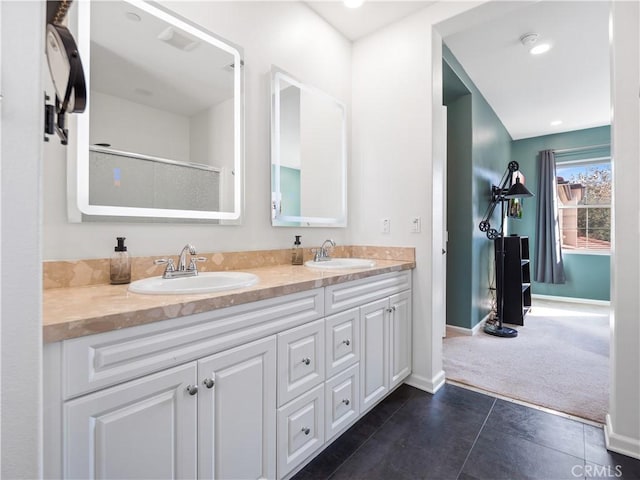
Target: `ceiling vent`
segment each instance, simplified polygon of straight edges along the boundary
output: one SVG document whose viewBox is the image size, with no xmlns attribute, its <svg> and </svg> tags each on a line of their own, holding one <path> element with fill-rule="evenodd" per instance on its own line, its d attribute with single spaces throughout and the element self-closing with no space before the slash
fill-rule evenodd
<svg viewBox="0 0 640 480">
<path fill-rule="evenodd" d="M 158 39 L 178 49 L 185 51 L 190 51 L 197 47 L 199 41 L 194 39 L 187 35 L 183 32 L 179 31 L 172 27 L 167 27 L 163 32 L 158 35 Z"/>
</svg>

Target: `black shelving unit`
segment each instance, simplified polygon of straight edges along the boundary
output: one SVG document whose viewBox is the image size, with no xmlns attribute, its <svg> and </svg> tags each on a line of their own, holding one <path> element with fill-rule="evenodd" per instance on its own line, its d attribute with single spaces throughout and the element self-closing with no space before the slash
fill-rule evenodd
<svg viewBox="0 0 640 480">
<path fill-rule="evenodd" d="M 529 243 L 528 237 L 524 237 L 512 235 L 504 238 L 505 251 L 504 264 L 504 293 L 503 322 L 509 324 L 524 325 L 524 318 L 531 307 L 531 285 Z M 500 241 L 499 237 L 494 243 L 496 259 L 499 259 L 500 251 Z M 499 276 L 500 273 L 500 262 L 496 260 L 496 269 Z"/>
</svg>

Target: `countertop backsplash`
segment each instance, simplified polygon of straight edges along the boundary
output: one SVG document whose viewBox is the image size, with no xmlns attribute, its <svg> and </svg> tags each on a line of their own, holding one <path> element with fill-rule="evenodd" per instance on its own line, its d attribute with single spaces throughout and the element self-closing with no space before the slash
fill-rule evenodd
<svg viewBox="0 0 640 480">
<path fill-rule="evenodd" d="M 94 285 L 109 284 L 109 258 L 66 261 L 43 261 L 43 283 L 44 289 L 76 287 Z M 291 264 L 291 248 L 285 249 L 230 252 L 198 253 L 198 257 L 205 257 L 206 261 L 198 263 L 198 271 L 221 271 L 246 269 Z M 415 262 L 415 247 L 369 246 L 338 246 L 333 249 L 331 256 L 336 258 L 345 257 Z M 178 258 L 174 253 L 166 256 L 140 257 L 132 257 L 132 281 L 163 274 L 165 265 L 155 265 L 153 260 L 170 257 Z M 304 248 L 304 261 L 313 259 L 312 248 Z"/>
</svg>

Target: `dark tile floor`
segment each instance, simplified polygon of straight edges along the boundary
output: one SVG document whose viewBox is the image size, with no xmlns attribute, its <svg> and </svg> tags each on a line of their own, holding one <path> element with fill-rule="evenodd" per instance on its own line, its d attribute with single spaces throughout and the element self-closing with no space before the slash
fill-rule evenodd
<svg viewBox="0 0 640 480">
<path fill-rule="evenodd" d="M 622 479 L 640 479 L 640 461 L 605 450 L 603 429 L 448 384 L 433 396 L 404 384 L 359 421 L 295 476 L 294 480 L 327 479 L 351 479 L 382 480 L 425 479 L 495 480 L 538 479 L 544 480 L 605 478 Z"/>
</svg>

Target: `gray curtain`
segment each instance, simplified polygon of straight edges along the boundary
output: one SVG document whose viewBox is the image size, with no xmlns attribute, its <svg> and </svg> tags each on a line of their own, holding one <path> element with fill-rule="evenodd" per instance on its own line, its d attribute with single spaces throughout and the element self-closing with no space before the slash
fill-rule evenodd
<svg viewBox="0 0 640 480">
<path fill-rule="evenodd" d="M 557 184 L 555 164 L 555 158 L 553 150 L 540 151 L 539 179 L 537 192 L 535 259 L 535 280 L 542 283 L 561 284 L 566 282 L 561 249 L 561 241 L 559 233 L 557 197 Z"/>
</svg>

